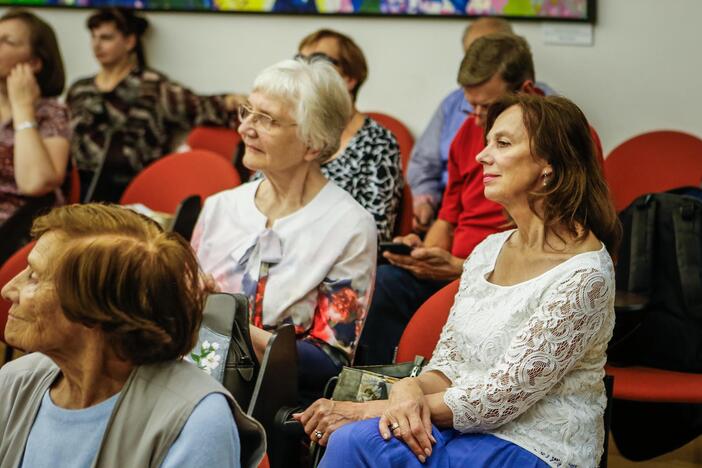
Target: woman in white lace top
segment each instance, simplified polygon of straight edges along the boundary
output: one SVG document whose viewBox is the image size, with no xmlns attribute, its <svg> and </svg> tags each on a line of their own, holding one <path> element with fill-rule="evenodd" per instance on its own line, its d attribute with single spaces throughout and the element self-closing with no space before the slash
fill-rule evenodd
<svg viewBox="0 0 702 468">
<path fill-rule="evenodd" d="M 393 386 L 388 400 L 360 403 L 319 400 L 298 417 L 312 439 L 329 445 L 321 466 L 405 466 L 536 467 L 596 467 L 603 448 L 603 414 L 606 401 L 603 384 L 605 353 L 614 323 L 614 272 L 610 253 L 617 250 L 621 231 L 600 167 L 596 159 L 587 121 L 581 111 L 564 97 L 509 96 L 492 105 L 488 116 L 486 148 L 476 158 L 482 164 L 486 198 L 503 204 L 517 228 L 490 236 L 480 244 L 466 261 L 458 294 L 431 360 L 419 377 L 403 379 Z"/>
</svg>

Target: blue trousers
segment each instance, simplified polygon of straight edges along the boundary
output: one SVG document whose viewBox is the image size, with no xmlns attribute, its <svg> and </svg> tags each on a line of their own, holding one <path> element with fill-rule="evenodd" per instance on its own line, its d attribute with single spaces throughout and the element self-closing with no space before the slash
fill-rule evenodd
<svg viewBox="0 0 702 468">
<path fill-rule="evenodd" d="M 407 270 L 391 265 L 385 264 L 378 267 L 376 275 L 375 290 L 361 336 L 354 365 L 388 364 L 392 362 L 395 348 L 398 344 L 404 330 L 410 320 L 418 308 L 430 297 L 448 283 L 448 281 L 419 279 Z"/>
<path fill-rule="evenodd" d="M 437 442 L 432 449 L 432 454 L 423 465 L 405 443 L 393 437 L 387 441 L 382 438 L 378 429 L 379 418 L 375 418 L 345 425 L 333 433 L 319 468 L 344 467 L 352 468 L 373 467 L 421 468 L 425 467 L 440 468 L 456 468 L 460 467 L 473 468 L 549 468 L 545 462 L 530 452 L 512 443 L 488 434 L 462 434 L 452 429 L 440 430 L 434 427 L 432 433 Z"/>
</svg>

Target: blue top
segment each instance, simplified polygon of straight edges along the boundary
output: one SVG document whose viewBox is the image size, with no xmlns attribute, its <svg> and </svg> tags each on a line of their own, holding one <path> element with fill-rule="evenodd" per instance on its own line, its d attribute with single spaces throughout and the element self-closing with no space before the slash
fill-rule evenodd
<svg viewBox="0 0 702 468">
<path fill-rule="evenodd" d="M 414 197 L 418 198 L 423 195 L 436 209 L 448 179 L 447 166 L 450 145 L 455 135 L 467 117 L 472 111 L 472 107 L 465 99 L 462 87 L 452 92 L 443 100 L 431 119 L 427 127 L 415 143 L 411 153 L 407 176 Z"/>
<path fill-rule="evenodd" d="M 47 389 L 29 435 L 20 468 L 46 468 L 53 467 L 90 468 L 95 458 L 109 419 L 119 394 L 88 408 L 76 410 L 63 409 L 54 404 Z M 238 433 L 228 402 L 222 394 L 212 393 L 201 400 L 194 409 L 178 437 L 171 447 L 161 467 L 170 468 L 193 466 L 240 467 L 240 445 Z"/>
<path fill-rule="evenodd" d="M 465 100 L 463 88 L 459 87 L 444 98 L 439 107 L 433 115 L 427 127 L 415 143 L 411 153 L 407 176 L 415 202 L 428 201 L 436 208 L 440 201 L 448 179 L 447 165 L 449 157 L 449 149 L 456 134 L 468 115 L 473 111 L 472 106 Z M 544 83 L 537 82 L 535 86 L 547 95 L 555 94 L 554 90 Z"/>
</svg>

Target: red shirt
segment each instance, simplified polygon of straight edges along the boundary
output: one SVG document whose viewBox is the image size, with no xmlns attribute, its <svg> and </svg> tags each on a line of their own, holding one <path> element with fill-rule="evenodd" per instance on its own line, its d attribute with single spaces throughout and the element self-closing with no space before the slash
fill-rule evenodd
<svg viewBox="0 0 702 468">
<path fill-rule="evenodd" d="M 484 130 L 475 124 L 475 119 L 471 115 L 463 124 L 452 141 L 449 152 L 448 169 L 448 180 L 438 218 L 448 222 L 455 226 L 453 243 L 451 250 L 452 255 L 461 258 L 467 258 L 473 248 L 488 235 L 503 230 L 507 223 L 502 206 L 485 198 L 482 167 L 475 158 L 484 147 Z"/>
</svg>

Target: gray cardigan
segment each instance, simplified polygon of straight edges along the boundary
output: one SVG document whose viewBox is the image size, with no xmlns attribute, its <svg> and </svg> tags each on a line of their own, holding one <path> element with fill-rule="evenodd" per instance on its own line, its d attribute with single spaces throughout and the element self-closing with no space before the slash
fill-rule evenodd
<svg viewBox="0 0 702 468">
<path fill-rule="evenodd" d="M 93 468 L 104 468 L 118 466 L 141 467 L 159 467 L 194 408 L 205 395 L 215 392 L 223 394 L 229 402 L 240 435 L 242 467 L 256 467 L 265 453 L 265 435 L 259 423 L 244 414 L 228 391 L 217 382 L 192 365 L 182 361 L 173 361 L 165 363 L 135 367 L 121 391 L 107 425 Z M 17 468 L 21 461 L 28 436 L 40 406 L 42 398 L 61 371 L 50 358 L 35 352 L 9 363 L 0 369 L 0 468 Z"/>
</svg>

